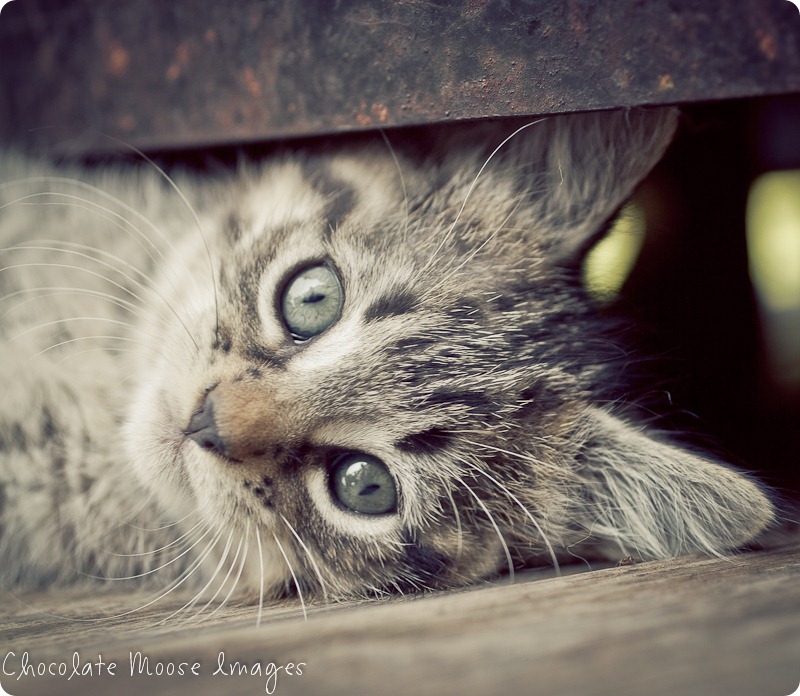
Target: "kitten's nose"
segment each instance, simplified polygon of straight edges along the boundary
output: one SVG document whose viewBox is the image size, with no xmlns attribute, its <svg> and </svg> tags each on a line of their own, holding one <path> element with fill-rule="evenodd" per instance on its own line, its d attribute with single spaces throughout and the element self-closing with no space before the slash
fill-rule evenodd
<svg viewBox="0 0 800 696">
<path fill-rule="evenodd" d="M 213 395 L 209 394 L 204 401 L 201 410 L 195 413 L 192 417 L 185 432 L 186 436 L 196 442 L 204 449 L 215 452 L 226 457 L 228 448 L 223 438 L 218 431 L 214 413 L 214 402 Z"/>
<path fill-rule="evenodd" d="M 251 460 L 275 457 L 275 453 L 287 447 L 297 446 L 303 440 L 306 428 L 291 407 L 291 403 L 277 398 L 274 391 L 257 380 L 223 379 L 206 394 L 198 410 L 191 418 L 184 432 L 185 436 L 193 440 L 201 447 L 224 457 L 230 462 L 245 462 Z"/>
</svg>

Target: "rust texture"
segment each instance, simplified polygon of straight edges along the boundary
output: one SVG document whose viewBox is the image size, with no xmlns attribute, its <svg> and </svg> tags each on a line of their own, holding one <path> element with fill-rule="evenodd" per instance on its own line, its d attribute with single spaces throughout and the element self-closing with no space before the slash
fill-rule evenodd
<svg viewBox="0 0 800 696">
<path fill-rule="evenodd" d="M 142 148 L 198 146 L 490 116 L 529 115 L 645 104 L 691 102 L 800 91 L 800 12 L 787 0 L 726 0 L 698 3 L 693 0 L 531 0 L 427 2 L 420 0 L 351 0 L 343 4 L 320 0 L 233 0 L 229 2 L 84 0 L 16 0 L 5 6 L 0 17 L 0 141 L 45 141 L 50 145 L 101 132 Z"/>
</svg>

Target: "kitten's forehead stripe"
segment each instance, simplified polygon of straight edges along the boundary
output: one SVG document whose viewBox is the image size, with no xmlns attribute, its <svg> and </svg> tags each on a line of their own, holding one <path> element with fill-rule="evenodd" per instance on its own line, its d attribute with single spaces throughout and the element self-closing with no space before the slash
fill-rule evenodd
<svg viewBox="0 0 800 696">
<path fill-rule="evenodd" d="M 284 369 L 286 365 L 286 358 L 273 353 L 269 353 L 261 346 L 255 343 L 249 343 L 243 352 L 245 357 L 261 365 L 279 369 Z"/>
<path fill-rule="evenodd" d="M 338 191 L 327 201 L 324 213 L 324 216 L 328 224 L 325 234 L 330 235 L 343 221 L 356 205 L 357 197 L 355 190 L 351 188 L 343 188 Z"/>
<path fill-rule="evenodd" d="M 219 350 L 225 353 L 230 353 L 232 346 L 232 341 L 230 329 L 224 325 L 220 325 L 218 330 L 215 335 L 212 345 L 212 350 Z"/>
<path fill-rule="evenodd" d="M 493 401 L 484 393 L 476 391 L 455 391 L 441 390 L 429 394 L 426 398 L 427 405 L 462 405 L 472 409 L 491 413 L 494 409 Z"/>
<path fill-rule="evenodd" d="M 392 294 L 385 295 L 370 305 L 364 312 L 364 318 L 367 322 L 392 316 L 396 316 L 415 311 L 418 304 L 418 299 L 414 294 L 406 290 L 403 290 Z"/>
<path fill-rule="evenodd" d="M 224 236 L 234 242 L 241 240 L 243 229 L 239 216 L 234 213 L 228 215 L 223 224 L 223 230 Z"/>
<path fill-rule="evenodd" d="M 452 439 L 452 434 L 440 428 L 435 427 L 418 433 L 409 434 L 393 444 L 399 450 L 412 454 L 431 454 L 447 448 Z"/>
<path fill-rule="evenodd" d="M 399 339 L 386 348 L 386 352 L 391 355 L 406 355 L 410 352 L 421 352 L 428 348 L 437 344 L 440 340 L 434 337 L 414 336 Z"/>
<path fill-rule="evenodd" d="M 353 209 L 357 203 L 357 194 L 354 188 L 325 169 L 316 168 L 312 163 L 304 163 L 303 170 L 312 188 L 324 198 L 325 204 L 323 215 L 328 225 L 323 233 L 327 238 L 336 229 Z"/>
</svg>

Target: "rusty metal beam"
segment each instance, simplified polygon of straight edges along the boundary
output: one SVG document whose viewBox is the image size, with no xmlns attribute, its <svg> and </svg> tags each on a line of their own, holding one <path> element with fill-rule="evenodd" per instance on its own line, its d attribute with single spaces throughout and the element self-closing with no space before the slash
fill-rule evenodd
<svg viewBox="0 0 800 696">
<path fill-rule="evenodd" d="M 105 133 L 145 149 L 216 144 L 490 116 L 531 115 L 644 104 L 692 102 L 800 91 L 800 12 L 787 0 L 529 0 L 424 2 L 420 0 L 235 0 L 219 2 L 145 0 L 14 0 L 0 14 L 0 141 L 45 141 L 51 146 L 79 135 Z"/>
</svg>

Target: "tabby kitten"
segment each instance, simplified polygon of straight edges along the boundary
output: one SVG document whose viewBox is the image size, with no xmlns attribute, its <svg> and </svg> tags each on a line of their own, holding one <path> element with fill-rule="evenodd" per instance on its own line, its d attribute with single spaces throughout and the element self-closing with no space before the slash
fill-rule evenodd
<svg viewBox="0 0 800 696">
<path fill-rule="evenodd" d="M 0 588 L 32 587 L 93 577 L 153 579 L 165 587 L 190 584 L 220 596 L 234 589 L 264 598 L 292 592 L 332 599 L 463 585 L 527 564 L 583 556 L 660 558 L 695 552 L 716 554 L 748 543 L 773 521 L 773 507 L 758 485 L 741 473 L 682 448 L 628 420 L 609 395 L 625 357 L 580 285 L 580 258 L 592 239 L 662 155 L 674 132 L 677 113 L 667 108 L 544 118 L 509 136 L 508 126 L 482 125 L 441 138 L 435 148 L 405 157 L 382 144 L 240 166 L 235 173 L 178 177 L 174 184 L 153 166 L 103 169 L 54 168 L 5 153 L 0 160 L 0 390 Z"/>
</svg>

